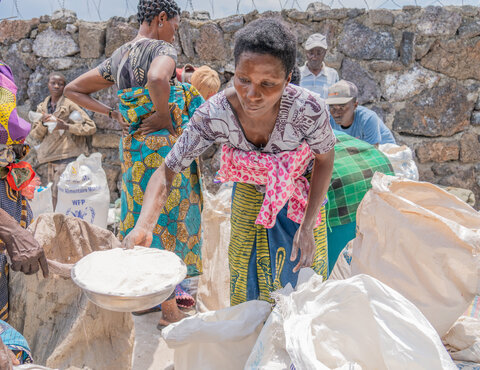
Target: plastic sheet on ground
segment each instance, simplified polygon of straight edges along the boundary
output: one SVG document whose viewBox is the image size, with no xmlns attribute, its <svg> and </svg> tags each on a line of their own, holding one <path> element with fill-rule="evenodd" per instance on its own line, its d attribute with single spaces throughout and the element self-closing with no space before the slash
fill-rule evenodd
<svg viewBox="0 0 480 370">
<path fill-rule="evenodd" d="M 264 301 L 254 300 L 220 310 L 200 313 L 173 324 L 162 330 L 162 335 L 169 347 L 175 349 L 174 360 L 176 370 L 206 369 L 211 370 L 238 370 L 242 369 L 253 347 L 265 321 L 270 313 L 271 305 Z"/>
<path fill-rule="evenodd" d="M 303 269 L 296 290 L 285 288 L 277 293 L 276 300 L 277 304 L 264 327 L 246 364 L 245 369 L 410 369 L 456 369 L 434 328 L 417 308 L 400 294 L 379 281 L 367 275 L 360 275 L 344 280 L 322 282 L 321 278 L 310 269 Z"/>
</svg>

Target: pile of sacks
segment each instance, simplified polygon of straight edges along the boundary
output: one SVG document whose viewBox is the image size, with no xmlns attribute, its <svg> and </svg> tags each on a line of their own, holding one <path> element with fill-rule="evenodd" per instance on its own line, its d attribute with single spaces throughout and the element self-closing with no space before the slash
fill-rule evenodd
<svg viewBox="0 0 480 370">
<path fill-rule="evenodd" d="M 453 360 L 480 362 L 480 327 L 478 318 L 461 317 L 479 292 L 480 282 L 480 214 L 456 197 L 433 185 L 380 174 L 376 174 L 372 181 L 372 189 L 366 195 L 357 212 L 357 235 L 340 257 L 330 279 L 325 282 L 309 269 L 302 269 L 296 289 L 289 286 L 275 293 L 276 305 L 271 313 L 267 302 L 254 301 L 214 312 L 201 313 L 170 326 L 162 332 L 168 346 L 175 349 L 175 370 L 194 368 L 228 369 L 457 369 Z"/>
</svg>

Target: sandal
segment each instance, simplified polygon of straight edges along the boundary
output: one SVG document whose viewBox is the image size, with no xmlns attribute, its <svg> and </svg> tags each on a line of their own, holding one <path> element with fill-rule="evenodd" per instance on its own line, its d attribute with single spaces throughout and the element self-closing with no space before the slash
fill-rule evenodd
<svg viewBox="0 0 480 370">
<path fill-rule="evenodd" d="M 174 291 L 175 293 L 176 302 L 178 307 L 183 308 L 189 308 L 195 306 L 195 299 L 189 294 L 185 291 L 183 289 L 180 285 L 177 285 Z"/>
<path fill-rule="evenodd" d="M 141 316 L 150 313 L 157 312 L 161 311 L 161 304 L 158 305 L 153 307 L 149 309 L 140 311 L 132 312 L 132 315 L 139 316 Z"/>
</svg>

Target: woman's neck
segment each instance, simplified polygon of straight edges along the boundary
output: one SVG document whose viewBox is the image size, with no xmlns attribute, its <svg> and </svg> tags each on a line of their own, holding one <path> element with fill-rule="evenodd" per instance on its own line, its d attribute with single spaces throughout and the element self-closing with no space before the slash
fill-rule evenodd
<svg viewBox="0 0 480 370">
<path fill-rule="evenodd" d="M 245 114 L 233 87 L 230 91 L 226 90 L 226 96 L 231 106 L 234 111 L 247 139 L 252 143 L 258 147 L 264 147 L 268 142 L 271 134 L 274 130 L 280 108 L 281 100 L 278 101 L 272 108 L 272 109 L 264 114 L 253 117 Z"/>
<path fill-rule="evenodd" d="M 134 40 L 137 40 L 142 38 L 157 39 L 158 39 L 158 35 L 154 27 L 152 27 L 144 23 L 140 26 L 138 33 Z"/>
</svg>

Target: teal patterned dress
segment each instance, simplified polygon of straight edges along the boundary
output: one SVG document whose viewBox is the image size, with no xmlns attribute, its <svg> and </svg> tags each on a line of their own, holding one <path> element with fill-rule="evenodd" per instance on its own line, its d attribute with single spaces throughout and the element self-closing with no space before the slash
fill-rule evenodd
<svg viewBox="0 0 480 370">
<path fill-rule="evenodd" d="M 125 119 L 130 123 L 129 134 L 122 139 L 120 150 L 120 156 L 122 164 L 122 182 L 120 238 L 124 238 L 134 227 L 140 214 L 148 181 L 157 168 L 162 164 L 177 138 L 173 136 L 165 129 L 146 135 L 137 132 L 142 120 L 151 115 L 154 110 L 147 88 L 140 87 L 120 90 L 118 94 L 121 101 L 120 110 Z M 164 249 L 174 252 L 187 264 L 188 276 L 196 276 L 202 272 L 201 256 L 201 207 L 202 201 L 198 167 L 195 161 L 187 169 L 177 174 L 172 184 L 170 195 L 153 231 L 153 238 L 152 247 Z M 183 131 L 194 111 L 205 101 L 194 87 L 188 84 L 177 84 L 171 87 L 169 101 L 171 116 L 175 131 L 179 136 Z"/>
</svg>

